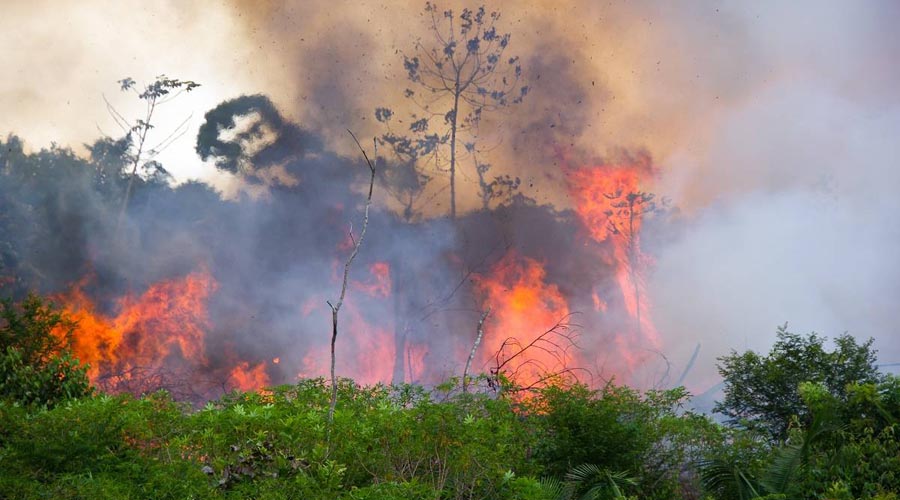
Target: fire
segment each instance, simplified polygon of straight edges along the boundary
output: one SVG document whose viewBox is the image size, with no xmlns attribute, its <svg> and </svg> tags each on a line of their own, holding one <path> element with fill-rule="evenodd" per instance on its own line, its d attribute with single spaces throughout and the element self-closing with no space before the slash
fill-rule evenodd
<svg viewBox="0 0 900 500">
<path fill-rule="evenodd" d="M 249 362 L 243 361 L 237 364 L 232 370 L 230 374 L 230 381 L 236 389 L 243 391 L 252 391 L 270 385 L 269 378 L 264 364 L 259 364 L 252 368 Z"/>
<path fill-rule="evenodd" d="M 567 169 L 566 173 L 570 194 L 574 200 L 576 211 L 592 238 L 598 242 L 603 242 L 612 237 L 621 244 L 623 238 L 614 238 L 628 229 L 634 235 L 639 234 L 641 223 L 640 216 L 633 221 L 623 220 L 626 216 L 618 206 L 628 194 L 638 192 L 642 170 L 628 166 L 601 165 L 596 167 L 577 169 Z"/>
<path fill-rule="evenodd" d="M 115 313 L 110 315 L 100 312 L 84 290 L 89 278 L 78 283 L 68 292 L 55 298 L 63 304 L 64 312 L 77 322 L 73 344 L 74 353 L 83 362 L 90 364 L 88 375 L 93 383 L 110 376 L 128 379 L 167 368 L 172 365 L 200 367 L 207 363 L 204 338 L 210 326 L 205 304 L 217 285 L 206 269 L 179 278 L 161 281 L 152 285 L 139 296 L 129 294 L 115 301 Z"/>
<path fill-rule="evenodd" d="M 652 260 L 640 251 L 640 233 L 645 215 L 654 209 L 654 196 L 641 190 L 642 179 L 651 175 L 651 165 L 646 160 L 622 165 L 603 165 L 586 168 L 566 170 L 570 193 L 575 203 L 575 209 L 587 232 L 595 242 L 611 246 L 611 254 L 601 257 L 614 267 L 617 281 L 628 314 L 635 324 L 633 332 L 617 332 L 615 343 L 628 367 L 632 369 L 644 359 L 649 350 L 659 349 L 660 341 L 650 316 L 650 305 L 645 288 L 645 273 L 652 264 Z M 594 292 L 593 300 L 598 311 L 607 312 L 607 301 Z"/>
<path fill-rule="evenodd" d="M 350 377 L 356 382 L 364 385 L 390 381 L 393 367 L 392 362 L 394 358 L 394 338 L 392 330 L 371 325 L 366 321 L 352 301 L 348 301 L 341 311 L 339 322 L 339 332 L 336 344 L 336 377 Z M 321 376 L 330 377 L 330 345 L 323 344 L 309 349 L 302 360 L 302 368 L 297 374 L 298 379 Z"/>
<path fill-rule="evenodd" d="M 500 364 L 504 364 L 502 371 L 513 378 L 521 386 L 530 386 L 549 374 L 556 373 L 572 368 L 573 354 L 569 349 L 571 344 L 565 330 L 546 335 L 542 341 L 539 337 L 559 323 L 564 322 L 570 313 L 567 303 L 557 285 L 547 282 L 545 269 L 541 263 L 533 259 L 520 256 L 516 251 L 510 251 L 487 274 L 475 276 L 475 293 L 480 299 L 483 308 L 491 307 L 491 313 L 484 326 L 485 331 L 481 347 L 483 363 L 494 369 Z"/>
<path fill-rule="evenodd" d="M 369 384 L 390 381 L 392 376 L 395 345 L 393 329 L 384 327 L 366 321 L 354 301 L 349 302 L 355 306 L 347 308 L 347 315 L 344 320 L 345 332 L 350 334 L 338 347 L 338 365 L 345 365 L 350 370 L 341 372 L 352 376 L 358 383 Z"/>
<path fill-rule="evenodd" d="M 392 282 L 391 283 L 390 267 L 387 262 L 375 262 L 369 268 L 369 279 L 365 281 L 355 281 L 354 286 L 361 291 L 373 297 L 390 297 Z"/>
<path fill-rule="evenodd" d="M 611 331 L 589 332 L 622 363 L 622 371 L 637 368 L 660 343 L 650 315 L 650 306 L 644 286 L 645 275 L 652 262 L 641 251 L 641 231 L 654 199 L 640 190 L 651 171 L 649 164 L 639 163 L 565 169 L 571 196 L 582 230 L 579 235 L 586 244 L 586 270 L 596 256 L 596 282 L 583 281 L 566 289 L 558 266 L 545 267 L 545 263 L 512 249 L 487 272 L 472 275 L 472 293 L 483 310 L 491 308 L 474 371 L 498 368 L 522 386 L 530 386 L 547 375 L 577 368 L 594 368 L 575 347 L 565 324 L 576 306 L 592 318 L 610 319 L 591 324 Z M 219 285 L 205 268 L 186 275 L 158 282 L 139 293 L 129 293 L 104 306 L 98 306 L 86 291 L 90 280 L 84 280 L 57 298 L 78 325 L 73 345 L 76 356 L 90 365 L 89 376 L 95 384 L 113 378 L 138 381 L 148 370 L 175 374 L 203 373 L 230 387 L 251 391 L 268 385 L 279 372 L 321 377 L 330 375 L 330 316 L 325 299 L 335 295 L 299 297 L 293 313 L 309 324 L 321 317 L 321 334 L 306 343 L 306 352 L 269 351 L 247 360 L 234 349 L 221 356 L 207 349 L 207 335 L 212 328 L 206 305 Z M 404 310 L 404 296 L 391 296 L 404 290 L 403 274 L 392 275 L 391 264 L 383 260 L 357 266 L 349 279 L 346 300 L 340 312 L 336 374 L 366 384 L 391 381 L 394 376 L 411 382 L 427 378 L 435 363 L 447 363 L 439 354 L 460 344 L 454 340 L 443 344 L 426 335 L 425 327 L 409 323 L 414 315 Z M 332 293 L 339 293 L 343 282 L 343 260 L 334 259 Z M 220 320 L 217 331 L 228 326 L 228 320 Z M 465 361 L 470 344 L 457 360 Z M 189 375 L 181 380 L 191 383 L 198 379 Z M 432 367 L 425 362 L 433 351 Z M 586 290 L 587 297 L 573 296 Z"/>
<path fill-rule="evenodd" d="M 359 279 L 351 279 L 351 289 L 348 293 L 339 315 L 338 334 L 336 345 L 336 376 L 349 377 L 362 384 L 374 384 L 391 380 L 395 350 L 394 332 L 391 323 L 381 314 L 374 314 L 375 318 L 371 318 L 371 311 L 382 312 L 386 310 L 387 299 L 391 294 L 392 285 L 390 265 L 386 262 L 376 262 L 368 267 L 368 274 L 360 273 Z M 296 376 L 303 377 L 330 376 L 330 345 L 323 334 L 321 343 L 308 349 L 302 360 L 302 367 Z M 318 297 L 305 301 L 302 307 L 302 315 L 319 314 L 331 318 L 324 299 Z M 334 280 L 340 287 L 339 276 L 335 274 Z M 323 327 L 323 332 L 330 331 L 330 321 L 327 330 Z"/>
</svg>

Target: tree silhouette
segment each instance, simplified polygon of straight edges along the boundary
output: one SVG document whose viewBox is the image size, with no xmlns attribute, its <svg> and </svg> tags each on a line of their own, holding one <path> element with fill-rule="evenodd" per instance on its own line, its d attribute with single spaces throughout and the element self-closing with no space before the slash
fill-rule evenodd
<svg viewBox="0 0 900 500">
<path fill-rule="evenodd" d="M 118 82 L 122 91 L 134 91 L 139 99 L 145 102 L 145 111 L 142 116 L 132 122 L 128 120 L 107 101 L 107 108 L 111 116 L 123 130 L 129 147 L 127 156 L 131 169 L 119 213 L 117 225 L 121 225 L 127 208 L 139 167 L 150 176 L 168 175 L 160 164 L 152 160 L 176 139 L 186 132 L 187 119 L 167 136 L 154 146 L 150 147 L 147 142 L 150 131 L 154 128 L 152 122 L 158 107 L 171 101 L 183 92 L 189 92 L 200 86 L 198 83 L 169 78 L 162 74 L 141 90 L 136 89 L 137 82 L 131 78 L 124 78 Z"/>
<path fill-rule="evenodd" d="M 388 131 L 379 140 L 392 150 L 404 169 L 412 165 L 419 169 L 428 167 L 449 173 L 450 217 L 455 219 L 457 211 L 457 191 L 456 180 L 460 157 L 459 144 L 464 143 L 465 151 L 472 156 L 478 151 L 478 129 L 483 115 L 521 102 L 529 88 L 521 84 L 522 70 L 518 57 L 507 57 L 505 53 L 510 43 L 510 33 L 499 33 L 495 25 L 501 17 L 498 11 L 487 12 L 483 6 L 473 10 L 467 8 L 456 14 L 453 10 L 440 10 L 436 4 L 428 2 L 425 8 L 433 40 L 416 42 L 413 56 L 403 55 L 408 80 L 417 90 L 407 88 L 403 95 L 420 110 L 411 115 L 407 131 L 393 132 L 389 126 L 395 112 L 387 107 L 376 108 L 375 115 L 377 120 L 388 125 Z M 476 166 L 483 191 L 489 184 L 483 179 L 488 167 Z M 414 184 L 421 192 L 422 183 Z"/>
<path fill-rule="evenodd" d="M 635 317 L 638 333 L 642 330 L 641 316 L 640 285 L 640 275 L 639 271 L 642 267 L 639 236 L 641 222 L 644 216 L 661 211 L 668 205 L 668 200 L 664 199 L 658 202 L 655 194 L 646 192 L 636 191 L 625 193 L 620 191 L 613 193 L 605 193 L 604 196 L 611 200 L 611 209 L 606 212 L 609 233 L 615 237 L 622 238 L 626 244 L 626 254 L 629 276 L 633 289 L 635 305 Z"/>
</svg>

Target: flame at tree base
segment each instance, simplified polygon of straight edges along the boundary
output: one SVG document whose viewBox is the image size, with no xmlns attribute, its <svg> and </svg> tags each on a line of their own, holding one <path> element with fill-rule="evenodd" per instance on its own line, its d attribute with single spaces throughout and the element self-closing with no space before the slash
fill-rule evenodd
<svg viewBox="0 0 900 500">
<path fill-rule="evenodd" d="M 487 274 L 475 276 L 475 294 L 481 298 L 482 309 L 490 308 L 491 312 L 484 326 L 485 331 L 481 349 L 482 366 L 489 366 L 491 370 L 501 372 L 519 386 L 528 387 L 539 383 L 550 375 L 569 372 L 577 361 L 573 335 L 567 328 L 566 322 L 570 316 L 568 305 L 557 285 L 546 282 L 546 271 L 541 263 L 533 259 L 520 256 L 516 251 L 509 251 Z"/>
<path fill-rule="evenodd" d="M 194 392 L 202 386 L 220 386 L 249 390 L 265 386 L 269 381 L 264 365 L 251 366 L 247 361 L 239 362 L 224 375 L 210 367 L 206 350 L 206 337 L 211 327 L 206 308 L 209 297 L 218 287 L 208 270 L 204 269 L 179 278 L 156 282 L 139 295 L 128 294 L 116 300 L 113 314 L 106 314 L 99 311 L 84 289 L 90 279 L 82 280 L 66 293 L 56 296 L 55 300 L 63 304 L 63 312 L 77 323 L 73 343 L 73 352 L 79 360 L 89 365 L 88 376 L 92 383 L 110 392 L 144 392 L 161 388 L 180 389 L 184 392 Z"/>
<path fill-rule="evenodd" d="M 566 175 L 570 193 L 575 203 L 575 209 L 589 237 L 601 247 L 610 251 L 601 258 L 615 269 L 615 275 L 627 313 L 631 319 L 632 326 L 614 334 L 614 344 L 626 370 L 633 372 L 655 352 L 660 349 L 661 342 L 650 313 L 650 303 L 645 285 L 645 273 L 653 266 L 653 260 L 641 251 L 640 238 L 645 215 L 657 210 L 653 195 L 642 190 L 642 181 L 652 175 L 653 169 L 649 157 L 640 156 L 620 165 L 603 165 L 581 168 L 566 168 Z M 607 312 L 607 303 L 595 294 L 593 298 L 597 311 Z"/>
</svg>

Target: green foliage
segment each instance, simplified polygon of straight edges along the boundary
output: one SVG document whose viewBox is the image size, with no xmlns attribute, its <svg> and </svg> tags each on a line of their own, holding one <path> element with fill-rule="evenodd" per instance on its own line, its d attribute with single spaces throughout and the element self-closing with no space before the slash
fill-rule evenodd
<svg viewBox="0 0 900 500">
<path fill-rule="evenodd" d="M 807 424 L 795 417 L 785 440 L 764 454 L 765 462 L 741 463 L 746 454 L 734 454 L 727 458 L 710 459 L 701 464 L 704 485 L 719 498 L 778 498 L 807 499 L 830 498 L 869 499 L 900 489 L 897 472 L 900 468 L 900 446 L 895 438 L 897 424 L 889 402 L 895 397 L 896 383 L 894 377 L 886 377 L 880 384 L 849 385 L 845 401 L 833 395 L 824 383 L 801 383 L 798 390 L 810 420 Z"/>
<path fill-rule="evenodd" d="M 174 401 L 164 392 L 141 397 L 96 395 L 45 407 L 0 402 L 0 498 L 75 498 L 354 499 L 433 499 L 568 500 L 584 498 L 674 499 L 679 498 L 751 499 L 888 498 L 900 488 L 900 445 L 896 438 L 897 380 L 889 376 L 878 384 L 850 386 L 846 401 L 834 396 L 823 383 L 804 383 L 797 389 L 811 421 L 794 420 L 785 442 L 778 444 L 752 431 L 718 425 L 681 407 L 688 395 L 682 389 L 641 392 L 611 385 L 595 391 L 583 386 L 545 388 L 522 401 L 471 394 L 408 385 L 361 387 L 349 380 L 340 380 L 338 403 L 330 433 L 325 426 L 331 391 L 324 379 L 313 379 L 259 393 L 232 393 L 197 410 Z"/>
<path fill-rule="evenodd" d="M 0 398 L 23 404 L 51 406 L 65 400 L 82 397 L 90 394 L 91 390 L 86 374 L 86 368 L 73 358 L 70 349 L 74 324 L 36 295 L 32 294 L 17 304 L 10 299 L 0 301 Z"/>
<path fill-rule="evenodd" d="M 768 355 L 763 356 L 751 351 L 740 354 L 734 352 L 720 359 L 719 371 L 725 381 L 724 400 L 716 403 L 714 410 L 725 415 L 729 423 L 767 431 L 774 440 L 785 440 L 794 417 L 799 417 L 801 423 L 808 424 L 812 418 L 799 393 L 799 383 L 814 382 L 822 384 L 830 394 L 842 401 L 848 398 L 847 388 L 852 384 L 878 383 L 879 377 L 875 363 L 876 358 L 871 339 L 860 345 L 852 336 L 845 334 L 835 339 L 835 351 L 826 351 L 824 344 L 826 339 L 815 334 L 803 336 L 788 332 L 785 325 L 778 328 L 776 342 Z"/>
<path fill-rule="evenodd" d="M 414 482 L 390 482 L 378 483 L 368 486 L 352 490 L 343 497 L 348 500 L 430 500 L 439 497 L 439 492 L 437 492 L 429 486 Z"/>
<path fill-rule="evenodd" d="M 207 489 L 205 477 L 196 465 L 176 459 L 166 442 L 174 433 L 181 432 L 183 414 L 180 407 L 163 396 L 155 395 L 137 401 L 129 396 L 87 398 L 36 411 L 23 418 L 5 422 L 12 426 L 10 434 L 3 444 L 0 484 L 0 498 L 192 498 Z"/>
<path fill-rule="evenodd" d="M 539 480 L 528 476 L 523 477 L 510 477 L 502 486 L 498 497 L 507 500 L 564 500 L 568 496 L 564 483 L 554 478 L 546 478 Z"/>
<path fill-rule="evenodd" d="M 630 388 L 608 385 L 600 390 L 592 390 L 582 385 L 566 388 L 555 386 L 544 389 L 530 405 L 534 418 L 536 441 L 533 457 L 547 475 L 563 477 L 577 467 L 588 464 L 601 470 L 619 472 L 636 479 L 644 498 L 671 498 L 699 488 L 696 477 L 685 476 L 683 472 L 721 438 L 721 433 L 707 418 L 680 408 L 689 395 L 681 388 L 665 391 L 650 391 L 642 395 Z"/>
<path fill-rule="evenodd" d="M 434 392 L 410 385 L 361 387 L 348 380 L 340 380 L 338 404 L 330 434 L 325 431 L 330 387 L 320 378 L 259 393 L 233 393 L 196 411 L 175 402 L 163 392 L 138 399 L 128 396 L 95 396 L 39 410 L 0 404 L 0 498 L 175 498 L 358 499 L 377 498 L 553 500 L 567 498 L 562 473 L 553 473 L 544 463 L 548 450 L 576 449 L 575 437 L 561 437 L 557 431 L 567 428 L 566 415 L 575 419 L 572 435 L 603 438 L 606 442 L 589 450 L 592 457 L 607 464 L 628 464 L 627 476 L 609 473 L 619 491 L 641 491 L 648 498 L 663 498 L 672 475 L 679 476 L 684 457 L 674 451 L 688 442 L 664 420 L 682 418 L 671 406 L 685 396 L 682 391 L 641 394 L 612 386 L 596 393 L 584 387 L 552 388 L 523 403 L 483 395 Z M 608 433 L 580 429 L 580 425 L 615 425 Z M 622 437 L 630 439 L 624 447 L 613 442 Z M 626 446 L 635 446 L 641 453 L 632 453 Z M 656 461 L 672 453 L 674 458 Z"/>
<path fill-rule="evenodd" d="M 601 391 L 593 391 L 581 385 L 568 389 L 554 386 L 544 390 L 538 402 L 543 405 L 544 417 L 539 421 L 538 434 L 539 446 L 535 452 L 535 458 L 549 474 L 560 477 L 577 465 L 589 463 L 609 469 L 635 471 L 639 469 L 641 457 L 650 447 L 649 436 L 642 433 L 641 420 L 636 412 L 640 407 L 639 396 L 631 389 L 609 386 Z"/>
<path fill-rule="evenodd" d="M 623 472 L 616 472 L 601 468 L 593 464 L 583 464 L 574 468 L 566 474 L 566 478 L 572 485 L 573 490 L 581 493 L 580 498 L 584 500 L 603 500 L 607 499 L 622 500 L 627 499 L 622 490 L 627 487 L 637 487 L 637 481 Z"/>
</svg>

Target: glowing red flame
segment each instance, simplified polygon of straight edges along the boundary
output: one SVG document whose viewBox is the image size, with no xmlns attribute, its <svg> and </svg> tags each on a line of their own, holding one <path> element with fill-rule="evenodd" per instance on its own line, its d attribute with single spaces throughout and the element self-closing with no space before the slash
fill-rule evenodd
<svg viewBox="0 0 900 500">
<path fill-rule="evenodd" d="M 139 296 L 127 295 L 117 300 L 114 315 L 101 314 L 83 289 L 88 280 L 83 280 L 66 293 L 56 298 L 64 304 L 65 312 L 78 323 L 74 339 L 74 352 L 81 361 L 90 364 L 89 376 L 94 382 L 101 374 L 113 371 L 125 373 L 134 368 L 155 366 L 174 356 L 198 366 L 206 363 L 204 339 L 209 323 L 206 311 L 206 301 L 217 285 L 206 270 L 192 273 L 182 278 L 162 281 L 151 286 Z"/>
<path fill-rule="evenodd" d="M 166 373 L 173 372 L 179 377 L 209 369 L 205 340 L 211 326 L 206 308 L 209 297 L 218 285 L 206 269 L 182 277 L 157 282 L 139 295 L 128 294 L 115 301 L 113 314 L 101 313 L 84 290 L 91 278 L 83 279 L 68 292 L 57 296 L 56 300 L 62 303 L 66 314 L 77 322 L 73 343 L 74 354 L 82 361 L 91 365 L 88 374 L 91 381 L 113 391 L 119 387 L 103 383 L 109 379 L 130 390 L 149 390 L 166 379 Z M 252 365 L 249 361 L 239 361 L 231 368 L 227 376 L 229 387 L 252 391 L 270 383 L 263 364 Z"/>
<path fill-rule="evenodd" d="M 269 378 L 264 364 L 259 364 L 252 368 L 249 362 L 243 361 L 237 364 L 231 371 L 229 381 L 233 384 L 234 388 L 244 391 L 248 391 L 257 390 L 269 385 Z"/>
<path fill-rule="evenodd" d="M 368 267 L 368 273 L 359 273 L 359 279 L 351 279 L 350 284 L 354 293 L 348 293 L 339 315 L 339 336 L 336 345 L 336 376 L 349 377 L 361 384 L 372 384 L 390 381 L 392 376 L 395 344 L 392 322 L 381 315 L 370 320 L 364 313 L 368 306 L 378 311 L 385 310 L 385 299 L 390 296 L 392 285 L 390 265 L 386 262 L 377 262 Z M 321 343 L 306 352 L 302 360 L 302 367 L 296 376 L 306 377 L 330 376 L 330 345 Z M 324 299 L 317 298 L 305 301 L 301 309 L 304 316 L 313 315 L 328 316 L 328 311 Z"/>
<path fill-rule="evenodd" d="M 644 217 L 654 204 L 653 197 L 642 190 L 642 181 L 652 173 L 648 161 L 618 165 L 603 165 L 592 167 L 566 170 L 570 194 L 575 202 L 575 209 L 590 237 L 598 243 L 611 245 L 611 255 L 601 257 L 614 267 L 617 280 L 627 312 L 633 319 L 635 326 L 632 332 L 617 332 L 615 342 L 619 352 L 629 368 L 633 369 L 648 357 L 650 352 L 659 348 L 660 341 L 650 314 L 650 304 L 644 282 L 646 271 L 652 264 L 652 260 L 640 251 L 640 238 Z M 608 303 L 595 292 L 593 297 L 596 309 L 606 312 Z"/>
<path fill-rule="evenodd" d="M 372 297 L 386 297 L 390 296 L 392 283 L 390 273 L 390 265 L 386 262 L 376 262 L 369 267 L 369 275 L 365 281 L 358 281 L 354 282 L 354 287 Z"/>
<path fill-rule="evenodd" d="M 569 307 L 557 285 L 546 282 L 546 273 L 542 264 L 535 260 L 518 255 L 516 251 L 509 251 L 491 270 L 488 274 L 475 276 L 475 293 L 480 297 L 483 308 L 491 307 L 491 313 L 484 326 L 485 331 L 481 350 L 483 363 L 493 369 L 504 363 L 503 372 L 514 379 L 518 385 L 527 386 L 534 384 L 550 373 L 557 373 L 571 367 L 573 353 L 567 339 L 550 336 L 546 338 L 550 343 L 540 341 L 530 347 L 541 335 L 569 316 Z"/>
</svg>

